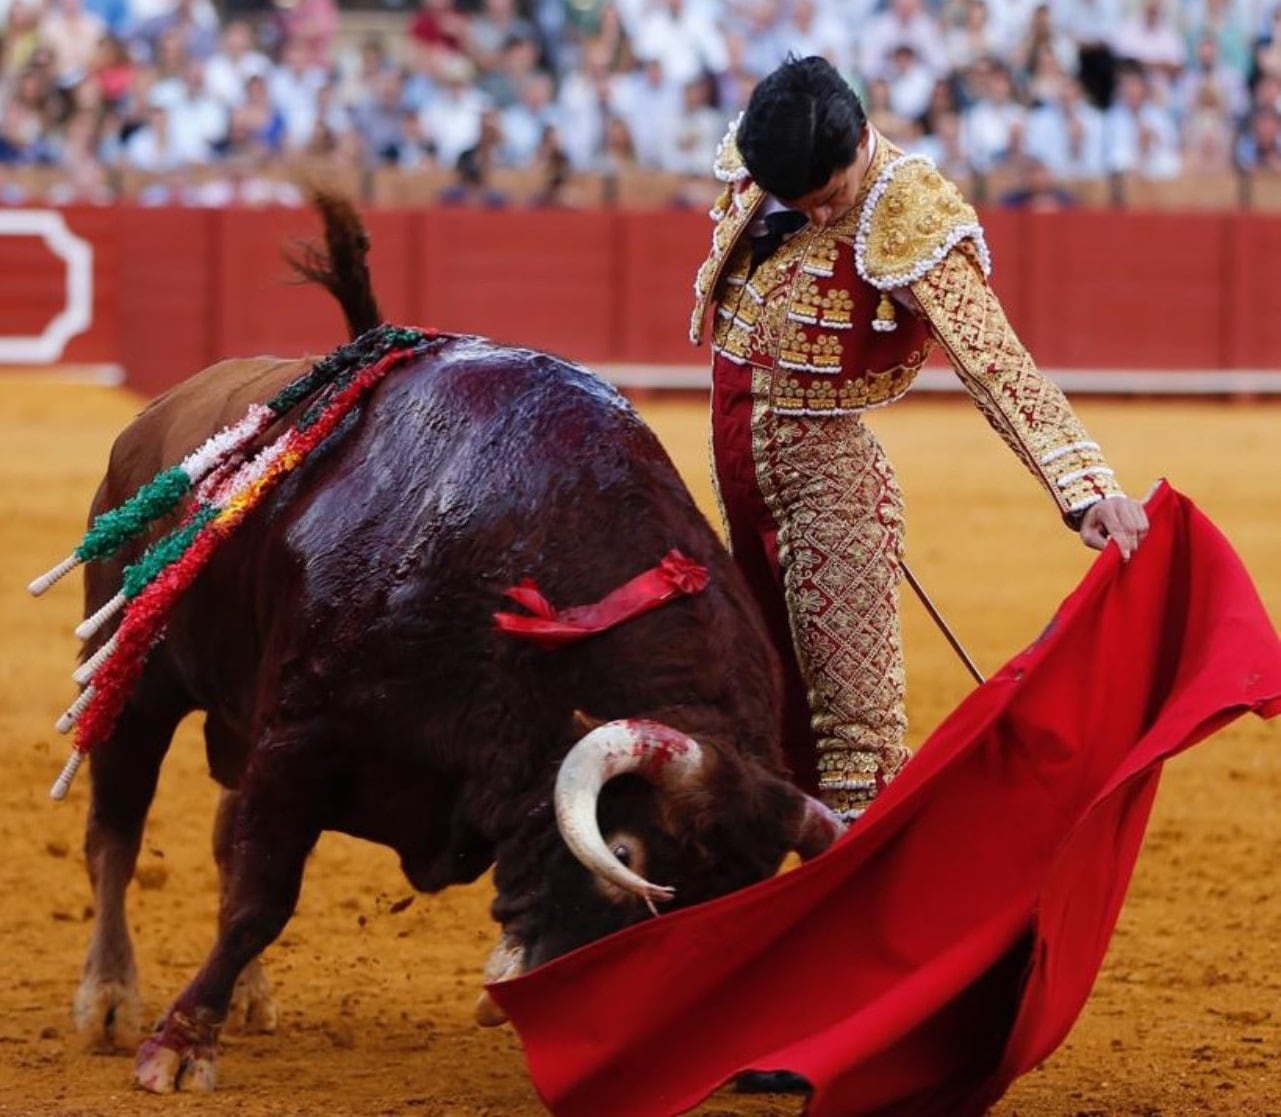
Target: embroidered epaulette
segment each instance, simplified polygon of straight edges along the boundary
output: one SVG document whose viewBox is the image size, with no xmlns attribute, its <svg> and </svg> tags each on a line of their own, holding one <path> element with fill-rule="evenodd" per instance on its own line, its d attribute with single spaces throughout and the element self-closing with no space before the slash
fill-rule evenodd
<svg viewBox="0 0 1281 1117">
<path fill-rule="evenodd" d="M 870 189 L 862 207 L 855 240 L 855 262 L 859 275 L 876 289 L 887 291 L 915 283 L 941 262 L 953 248 L 966 239 L 972 241 L 985 275 L 990 272 L 990 259 L 977 214 L 955 185 L 941 174 L 930 159 L 921 155 L 908 155 L 895 159 L 886 165 Z"/>
<path fill-rule="evenodd" d="M 711 250 L 697 273 L 694 284 L 694 305 L 691 313 L 690 338 L 694 344 L 700 344 L 708 306 L 730 253 L 764 200 L 764 192 L 752 182 L 736 143 L 737 118 L 730 125 L 717 150 L 713 165 L 713 175 L 726 185 L 708 214 L 716 224 L 713 231 Z"/>
<path fill-rule="evenodd" d="M 750 176 L 736 142 L 737 129 L 742 118 L 742 113 L 729 124 L 726 134 L 719 143 L 713 162 L 713 172 L 717 180 L 732 185 Z"/>
</svg>

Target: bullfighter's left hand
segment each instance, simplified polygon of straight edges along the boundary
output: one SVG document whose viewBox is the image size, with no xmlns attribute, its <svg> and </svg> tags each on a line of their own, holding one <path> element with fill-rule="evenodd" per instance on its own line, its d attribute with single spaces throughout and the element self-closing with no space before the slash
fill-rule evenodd
<svg viewBox="0 0 1281 1117">
<path fill-rule="evenodd" d="M 1138 548 L 1148 532 L 1149 522 L 1143 503 L 1126 496 L 1112 496 L 1099 501 L 1088 509 L 1080 527 L 1080 537 L 1086 545 L 1100 551 L 1111 541 L 1117 544 L 1123 561 L 1127 561 Z"/>
</svg>

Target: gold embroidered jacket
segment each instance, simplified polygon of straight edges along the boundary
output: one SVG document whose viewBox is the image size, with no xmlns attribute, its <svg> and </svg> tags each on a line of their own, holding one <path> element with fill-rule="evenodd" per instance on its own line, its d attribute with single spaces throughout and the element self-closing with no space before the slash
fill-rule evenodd
<svg viewBox="0 0 1281 1117">
<path fill-rule="evenodd" d="M 714 311 L 712 339 L 715 361 L 748 364 L 768 372 L 768 407 L 776 414 L 819 415 L 849 414 L 891 402 L 906 393 L 934 343 L 942 344 L 961 381 L 990 423 L 1049 492 L 1069 522 L 1102 496 L 1119 492 L 1113 473 L 1056 385 L 1041 375 L 1009 324 L 986 279 L 990 261 L 977 215 L 955 187 L 924 156 L 906 156 L 880 136 L 860 194 L 850 213 L 824 230 L 806 227 L 752 271 L 748 228 L 760 213 L 767 195 L 749 179 L 733 142 L 733 126 L 719 149 L 714 173 L 728 185 L 711 214 L 715 222 L 711 250 L 696 277 L 690 339 L 700 342 L 709 309 Z M 893 306 L 891 291 L 911 302 L 917 314 Z"/>
</svg>

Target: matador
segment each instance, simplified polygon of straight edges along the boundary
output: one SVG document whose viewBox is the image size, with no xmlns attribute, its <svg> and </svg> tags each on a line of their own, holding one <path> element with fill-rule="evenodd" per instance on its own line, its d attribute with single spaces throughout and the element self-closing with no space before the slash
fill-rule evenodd
<svg viewBox="0 0 1281 1117">
<path fill-rule="evenodd" d="M 941 346 L 964 387 L 997 432 L 1046 489 L 1067 524 L 1079 529 L 1089 509 L 1108 498 L 1120 498 L 1131 521 L 1109 531 L 1131 530 L 1134 547 L 1147 529 L 1141 505 L 1124 497 L 1112 470 L 1060 390 L 1037 370 L 988 284 L 989 254 L 976 212 L 925 156 L 906 155 L 862 119 L 857 181 L 833 177 L 833 191 L 850 181 L 847 210 L 822 209 L 822 186 L 790 211 L 810 220 L 762 259 L 759 246 L 767 215 L 789 209 L 758 182 L 741 154 L 735 125 L 721 144 L 713 171 L 726 186 L 714 208 L 711 252 L 697 273 L 690 339 L 700 342 L 709 318 L 713 353 L 712 444 L 716 488 L 731 550 L 755 594 L 783 661 L 785 684 L 783 740 L 794 779 L 847 818 L 857 817 L 907 760 L 904 666 L 898 604 L 903 546 L 903 499 L 894 471 L 863 414 L 904 397 L 934 346 Z"/>
</svg>

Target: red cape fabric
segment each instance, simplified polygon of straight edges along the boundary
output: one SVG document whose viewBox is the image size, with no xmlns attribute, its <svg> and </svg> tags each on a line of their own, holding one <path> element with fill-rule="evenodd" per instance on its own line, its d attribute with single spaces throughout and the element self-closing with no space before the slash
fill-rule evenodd
<svg viewBox="0 0 1281 1117">
<path fill-rule="evenodd" d="M 815 1084 L 808 1112 L 815 1116 L 981 1114 L 1022 1074 L 1044 1060 L 1069 1032 L 1097 976 L 1139 849 L 1163 761 L 1249 710 L 1268 716 L 1281 712 L 1281 645 L 1245 569 L 1227 541 L 1187 499 L 1163 485 L 1149 503 L 1151 535 L 1127 566 L 1109 546 L 1039 639 L 960 704 L 859 822 L 830 851 L 793 871 L 717 901 L 642 923 L 490 990 L 521 1034 L 531 1075 L 548 1109 L 561 1117 L 654 1117 L 686 1111 L 743 1069 L 791 1069 Z"/>
</svg>

